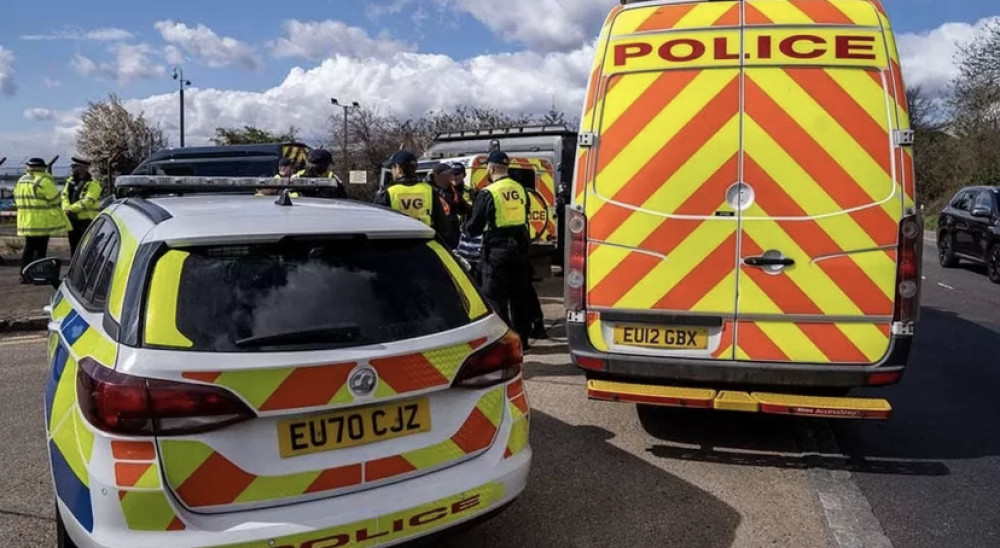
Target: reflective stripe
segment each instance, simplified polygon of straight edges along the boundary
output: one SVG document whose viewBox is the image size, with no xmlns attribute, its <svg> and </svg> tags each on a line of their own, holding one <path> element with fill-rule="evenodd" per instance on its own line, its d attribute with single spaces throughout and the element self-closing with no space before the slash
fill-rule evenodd
<svg viewBox="0 0 1000 548">
<path fill-rule="evenodd" d="M 438 242 L 432 241 L 427 244 L 438 255 L 442 262 L 448 270 L 460 293 L 466 306 L 470 320 L 475 320 L 486 314 L 488 311 L 485 304 L 466 273 L 456 262 L 452 256 Z"/>
<path fill-rule="evenodd" d="M 110 217 L 114 220 L 120 236 L 119 251 L 108 300 L 108 308 L 114 320 L 120 322 L 122 317 L 122 311 L 128 277 L 132 270 L 132 266 L 138 247 L 137 239 L 128 228 L 127 224 L 116 214 L 112 213 Z"/>
<path fill-rule="evenodd" d="M 493 197 L 496 217 L 494 221 L 497 228 L 505 228 L 525 225 L 527 221 L 527 213 L 526 209 L 527 199 L 524 187 L 509 177 L 506 177 L 487 186 L 486 190 Z"/>
<path fill-rule="evenodd" d="M 170 250 L 157 261 L 152 277 L 147 304 L 144 339 L 146 344 L 179 348 L 192 348 L 193 342 L 178 330 L 177 323 L 178 296 L 182 270 L 184 263 L 190 254 L 182 251 Z"/>
<path fill-rule="evenodd" d="M 14 195 L 15 205 L 18 210 L 17 221 L 17 232 L 19 236 L 53 236 L 65 234 L 70 227 L 68 219 L 62 211 L 59 191 L 52 176 L 46 173 L 30 173 L 23 176 L 17 183 L 14 189 Z"/>
<path fill-rule="evenodd" d="M 130 530 L 139 531 L 176 531 L 185 529 L 184 523 L 178 518 L 165 493 L 161 491 L 119 491 L 120 504 L 126 524 Z"/>
<path fill-rule="evenodd" d="M 432 188 L 427 182 L 420 182 L 413 184 L 394 184 L 387 189 L 390 199 L 390 207 L 422 222 L 430 226 L 432 225 L 433 199 L 436 199 Z"/>
<path fill-rule="evenodd" d="M 61 194 L 62 208 L 66 211 L 75 215 L 78 220 L 91 220 L 97 217 L 100 210 L 100 206 L 101 184 L 95 180 L 91 180 L 83 184 L 78 194 L 76 201 L 72 201 L 73 197 L 71 192 L 72 178 L 68 178 Z"/>
</svg>

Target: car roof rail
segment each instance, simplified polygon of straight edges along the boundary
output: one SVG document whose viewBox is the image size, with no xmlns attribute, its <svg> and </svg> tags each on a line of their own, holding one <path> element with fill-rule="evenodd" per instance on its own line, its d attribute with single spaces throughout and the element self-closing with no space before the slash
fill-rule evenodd
<svg viewBox="0 0 1000 548">
<path fill-rule="evenodd" d="M 333 188 L 342 184 L 339 178 L 286 178 L 264 177 L 220 177 L 127 175 L 116 178 L 114 185 L 117 198 L 137 197 L 147 198 L 157 196 L 184 195 L 204 193 L 231 193 L 252 192 L 262 189 L 275 189 L 308 190 L 326 188 Z"/>
<path fill-rule="evenodd" d="M 156 204 L 140 197 L 130 197 L 124 199 L 122 202 L 123 205 L 133 208 L 145 216 L 155 225 L 159 224 L 173 217 L 167 210 Z"/>
</svg>

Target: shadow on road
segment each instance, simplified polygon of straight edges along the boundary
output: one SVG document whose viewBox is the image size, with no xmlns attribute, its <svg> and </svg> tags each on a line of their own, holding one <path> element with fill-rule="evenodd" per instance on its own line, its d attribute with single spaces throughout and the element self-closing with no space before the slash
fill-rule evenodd
<svg viewBox="0 0 1000 548">
<path fill-rule="evenodd" d="M 895 406 L 894 418 L 887 422 L 834 424 L 833 428 L 842 444 L 853 455 L 913 459 L 971 459 L 989 456 L 1000 456 L 1000 399 L 997 391 L 1000 384 L 1000 335 L 997 331 L 967 320 L 949 311 L 924 307 L 909 365 L 901 383 L 881 390 L 866 389 L 857 391 L 857 395 L 886 397 Z"/>
<path fill-rule="evenodd" d="M 594 426 L 574 426 L 533 410 L 531 417 L 531 444 L 535 451 L 528 487 L 516 504 L 495 519 L 476 528 L 444 539 L 438 546 L 449 548 L 469 547 L 519 547 L 661 546 L 666 544 L 689 547 L 729 547 L 732 543 L 741 518 L 734 509 L 708 493 L 608 443 L 615 436 L 609 431 Z"/>
</svg>

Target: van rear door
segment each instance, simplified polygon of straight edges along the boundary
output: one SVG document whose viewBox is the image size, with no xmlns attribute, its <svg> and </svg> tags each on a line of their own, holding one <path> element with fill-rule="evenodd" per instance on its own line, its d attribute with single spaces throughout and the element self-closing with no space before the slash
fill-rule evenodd
<svg viewBox="0 0 1000 548">
<path fill-rule="evenodd" d="M 577 190 L 585 189 L 588 251 L 586 271 L 589 342 L 599 351 L 732 360 L 732 328 L 736 310 L 738 220 L 732 199 L 740 174 L 740 2 L 703 2 L 695 3 L 629 7 L 614 12 L 602 38 L 607 48 L 590 86 L 595 97 L 584 118 L 596 135 L 595 146 L 584 152 Z M 727 53 L 723 56 L 707 50 L 705 44 Z"/>
<path fill-rule="evenodd" d="M 746 2 L 744 39 L 742 189 L 736 358 L 746 361 L 864 364 L 876 363 L 887 353 L 895 298 L 896 248 L 905 192 L 896 182 L 898 151 L 892 139 L 897 125 L 894 97 L 898 80 L 892 68 L 893 48 L 887 47 L 883 19 L 875 6 L 866 0 L 814 0 L 792 1 L 754 0 Z"/>
</svg>

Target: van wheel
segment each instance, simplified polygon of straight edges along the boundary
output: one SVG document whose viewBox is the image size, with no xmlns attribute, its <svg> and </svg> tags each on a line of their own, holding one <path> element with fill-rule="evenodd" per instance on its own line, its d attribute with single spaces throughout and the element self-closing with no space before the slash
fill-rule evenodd
<svg viewBox="0 0 1000 548">
<path fill-rule="evenodd" d="M 78 548 L 69 536 L 67 532 L 62 518 L 57 506 L 56 511 L 56 530 L 57 548 Z"/>
<path fill-rule="evenodd" d="M 995 243 L 990 249 L 988 255 L 987 271 L 989 279 L 994 283 L 1000 284 L 1000 243 Z"/>
<path fill-rule="evenodd" d="M 939 237 L 938 244 L 938 252 L 940 265 L 945 268 L 952 268 L 958 265 L 958 260 L 954 254 L 954 236 L 949 233 L 944 233 Z"/>
</svg>

